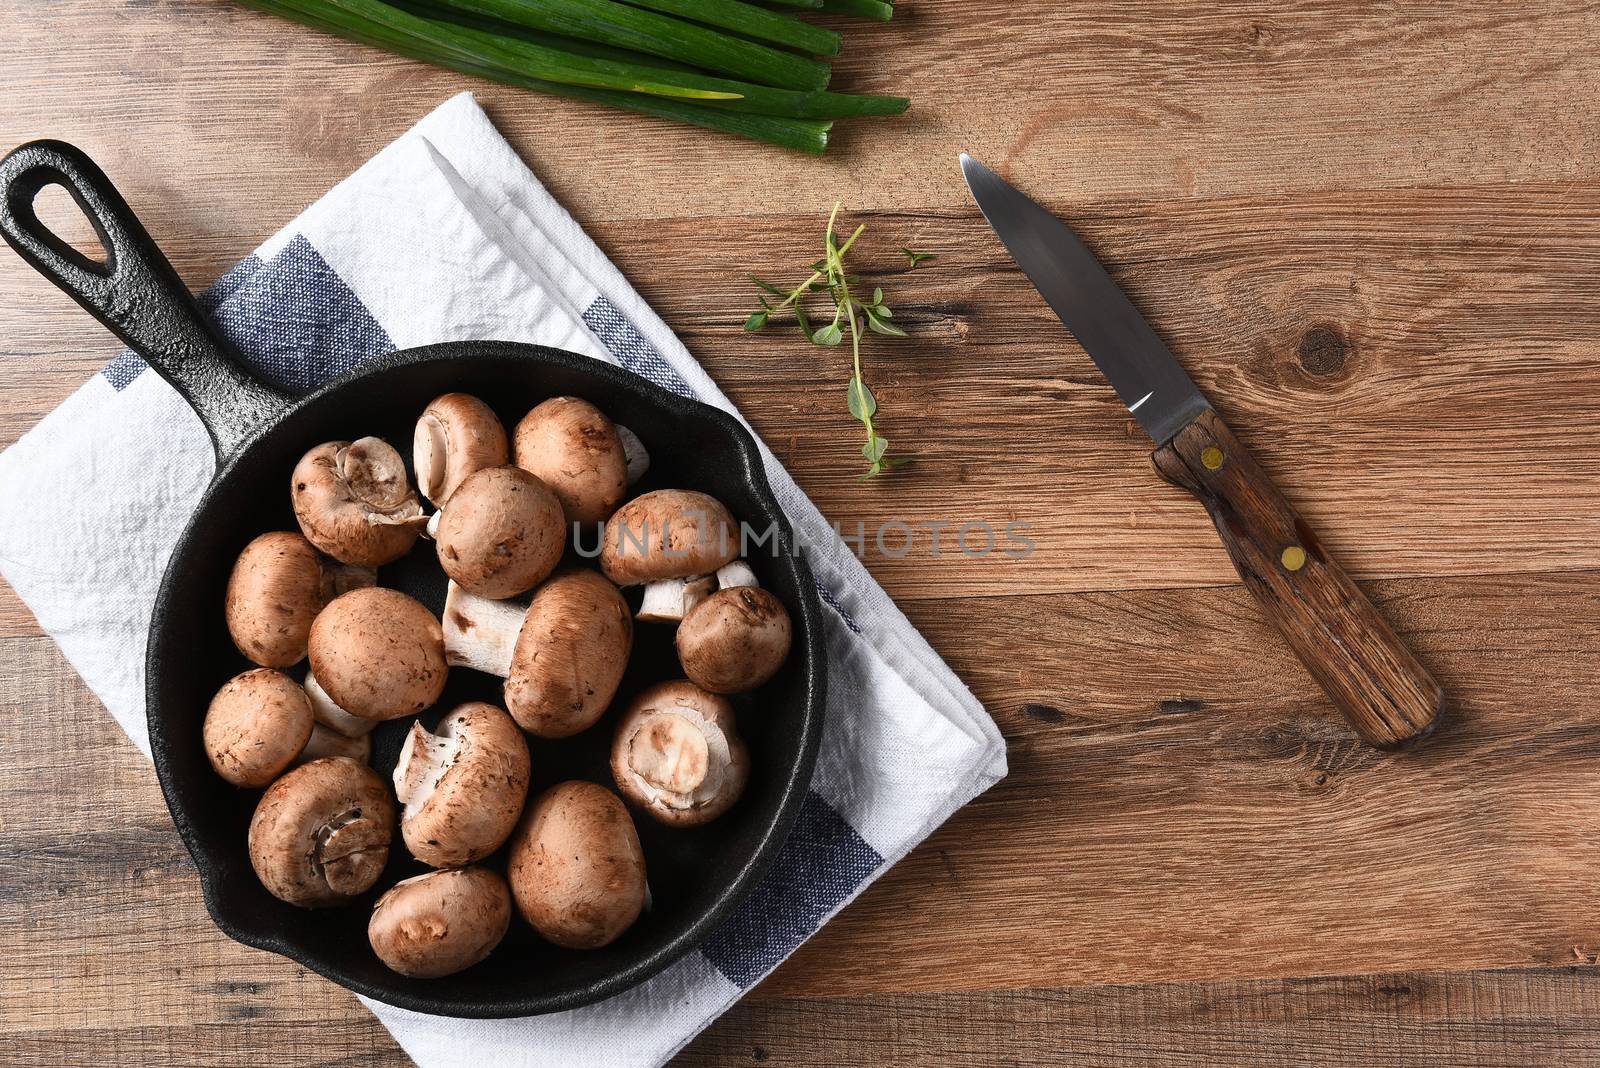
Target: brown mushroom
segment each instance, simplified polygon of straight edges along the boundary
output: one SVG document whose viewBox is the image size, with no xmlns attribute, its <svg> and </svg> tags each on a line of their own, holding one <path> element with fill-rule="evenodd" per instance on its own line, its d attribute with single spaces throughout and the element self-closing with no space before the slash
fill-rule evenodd
<svg viewBox="0 0 1600 1068">
<path fill-rule="evenodd" d="M 370 889 L 386 866 L 396 811 L 387 786 L 373 769 L 343 757 L 314 760 L 281 776 L 262 796 L 250 824 L 248 846 L 252 865 L 263 886 L 274 896 L 290 904 L 308 908 L 335 906 Z"/>
<path fill-rule="evenodd" d="M 505 465 L 508 461 L 508 443 L 505 429 L 491 408 L 480 399 L 465 393 L 447 393 L 431 401 L 417 422 L 414 439 L 413 460 L 420 495 L 436 505 L 442 505 L 466 477 L 481 469 Z"/>
<path fill-rule="evenodd" d="M 507 884 L 499 874 L 485 867 L 430 872 L 400 881 L 378 900 L 368 926 L 369 941 L 376 955 L 393 971 L 412 978 L 437 978 L 459 972 L 487 958 L 507 933 L 511 916 L 511 901 Z"/>
<path fill-rule="evenodd" d="M 394 448 L 375 436 L 351 442 L 337 441 L 317 446 L 305 454 L 294 469 L 291 482 L 293 508 L 303 534 L 314 546 L 343 563 L 374 568 L 395 561 L 412 548 L 426 519 L 417 496 L 409 484 L 403 459 Z"/>
<path fill-rule="evenodd" d="M 403 806 L 401 830 L 407 846 L 415 858 L 436 867 L 461 866 L 486 856 L 499 847 L 511 833 L 523 808 L 529 784 L 530 758 L 526 740 L 508 715 L 502 709 L 488 703 L 467 703 L 448 713 L 431 733 L 419 723 L 413 725 L 400 754 L 393 776 L 397 797 Z"/>
<path fill-rule="evenodd" d="M 606 522 L 600 560 L 604 574 L 621 587 L 667 579 L 688 578 L 710 574 L 740 555 L 740 529 L 724 505 L 707 494 L 686 490 L 658 490 L 633 499 L 617 510 Z"/>
<path fill-rule="evenodd" d="M 560 501 L 539 479 L 518 467 L 500 466 L 480 470 L 467 477 L 449 497 L 430 530 L 436 540 L 439 562 L 450 579 L 472 594 L 495 599 L 513 597 L 532 589 L 558 565 L 566 546 L 566 531 Z"/>
<path fill-rule="evenodd" d="M 308 642 L 312 674 L 334 704 L 351 715 L 374 720 L 388 720 L 423 711 L 437 701 L 448 677 L 440 623 L 421 603 L 398 591 L 376 587 L 353 591 L 334 599 L 316 619 Z"/>
<path fill-rule="evenodd" d="M 717 818 L 729 809 L 741 795 L 748 779 L 749 763 L 746 747 L 737 734 L 733 708 L 725 698 L 702 690 L 685 679 L 653 685 L 637 697 L 619 721 L 613 744 L 611 762 L 613 776 L 622 795 L 660 822 L 671 826 L 698 826 Z"/>
<path fill-rule="evenodd" d="M 791 623 L 785 607 L 776 596 L 756 586 L 739 586 L 717 591 L 693 608 L 678 627 L 674 642 L 685 674 L 700 688 L 720 695 L 752 690 L 770 680 L 783 665 L 791 647 Z"/>
<path fill-rule="evenodd" d="M 301 534 L 279 531 L 259 535 L 244 548 L 230 573 L 225 600 L 225 617 L 229 633 L 242 655 L 264 667 L 288 667 L 306 657 L 308 636 L 315 616 L 334 597 L 351 589 L 373 585 L 377 576 L 370 568 L 351 567 L 325 559 Z"/>
<path fill-rule="evenodd" d="M 587 570 L 570 570 L 551 579 L 538 589 L 521 624 L 504 693 L 507 707 L 521 728 L 543 738 L 562 738 L 581 732 L 596 722 L 609 706 L 626 668 L 632 647 L 632 623 L 627 603 L 615 586 L 600 574 Z"/>
<path fill-rule="evenodd" d="M 511 891 L 521 914 L 545 939 L 568 949 L 593 949 L 612 943 L 634 923 L 643 907 L 647 891 L 643 852 L 634 825 L 624 805 L 612 792 L 592 782 L 568 781 L 551 788 L 534 800 L 512 839 L 509 861 Z"/>
<path fill-rule="evenodd" d="M 628 487 L 628 456 L 616 427 L 606 415 L 589 402 L 573 397 L 554 397 L 534 407 L 517 425 L 514 436 L 514 458 L 517 466 L 537 476 L 559 497 L 568 523 L 596 523 L 608 518 L 621 502 Z"/>
<path fill-rule="evenodd" d="M 264 668 L 247 671 L 228 681 L 210 701 L 201 732 L 207 757 L 218 774 L 233 785 L 243 787 L 263 787 L 278 777 L 293 761 L 310 739 L 314 723 L 310 701 L 301 686 L 279 671 Z"/>
</svg>

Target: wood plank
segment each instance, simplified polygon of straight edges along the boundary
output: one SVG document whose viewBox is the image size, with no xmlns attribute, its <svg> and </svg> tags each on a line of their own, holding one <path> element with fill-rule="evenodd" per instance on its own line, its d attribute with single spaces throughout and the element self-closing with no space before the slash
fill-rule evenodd
<svg viewBox="0 0 1600 1068">
<path fill-rule="evenodd" d="M 1450 719 L 1422 750 L 1394 756 L 1363 747 L 1259 619 L 1243 590 L 1149 591 L 912 603 L 910 616 L 992 711 L 1008 738 L 1011 774 L 886 875 L 767 981 L 763 996 L 954 990 L 1556 964 L 1600 949 L 1591 878 L 1579 859 L 1595 846 L 1600 806 L 1590 785 L 1600 766 L 1594 693 L 1600 675 L 1600 571 L 1554 575 L 1407 580 L 1374 584 L 1375 598 L 1455 700 Z"/>
<path fill-rule="evenodd" d="M 1200 984 L 777 1000 L 746 1000 L 701 1036 L 674 1063 L 677 1068 L 748 1065 L 776 1068 L 824 1064 L 838 1068 L 906 1066 L 1140 1068 L 1371 1068 L 1524 1068 L 1533 1064 L 1581 1066 L 1600 1063 L 1600 976 L 1588 963 L 1570 968 L 1469 974 L 1405 973 L 1366 977 L 1224 982 Z"/>
<path fill-rule="evenodd" d="M 1396 193 L 1377 205 L 1361 194 L 1140 203 L 1094 214 L 1082 226 L 1256 457 L 1357 577 L 1594 567 L 1600 560 L 1600 392 L 1600 285 L 1589 266 L 1600 246 L 1584 218 L 1600 210 L 1600 184 L 1561 200 L 1514 189 Z M 902 559 L 869 545 L 869 566 L 896 598 L 1203 585 L 1238 581 L 1202 509 L 1151 471 L 1148 441 L 977 216 L 872 216 L 865 246 L 912 339 L 872 345 L 868 360 L 886 435 L 918 459 L 886 482 L 860 483 L 857 436 L 844 408 L 845 359 L 790 337 L 751 337 L 739 329 L 752 289 L 736 285 L 745 251 L 695 242 L 696 222 L 662 223 L 644 234 L 604 225 L 600 240 L 751 418 L 811 495 L 846 532 L 900 518 L 922 532 Z M 763 277 L 786 279 L 816 254 L 817 225 L 785 218 L 730 220 L 718 230 L 746 234 Z M 948 547 L 967 521 L 1026 524 L 1038 551 L 1021 561 L 999 552 L 973 560 Z M 941 259 L 909 271 L 896 249 L 905 243 L 941 252 Z M 935 560 L 929 524 L 948 523 L 945 552 Z M 668 276 L 650 269 L 669 257 L 683 265 Z"/>
</svg>

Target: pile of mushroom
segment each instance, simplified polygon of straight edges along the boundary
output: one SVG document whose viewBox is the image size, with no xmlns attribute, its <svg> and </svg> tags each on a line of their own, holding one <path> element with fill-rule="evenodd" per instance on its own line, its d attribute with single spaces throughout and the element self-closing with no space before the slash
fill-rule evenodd
<svg viewBox="0 0 1600 1068">
<path fill-rule="evenodd" d="M 265 532 L 244 546 L 229 578 L 223 614 L 230 638 L 250 666 L 226 682 L 207 708 L 199 735 L 217 775 L 241 790 L 263 789 L 250 822 L 247 850 L 264 890 L 303 909 L 345 906 L 390 883 L 371 908 L 367 935 L 377 959 L 404 976 L 435 979 L 474 966 L 493 954 L 517 914 L 549 943 L 574 950 L 599 948 L 623 936 L 650 903 L 644 854 L 630 809 L 672 827 L 695 827 L 720 817 L 738 801 L 751 771 L 732 696 L 760 688 L 780 671 L 792 644 L 789 614 L 740 557 L 740 529 L 724 504 L 697 490 L 660 489 L 627 498 L 650 464 L 641 440 L 580 397 L 552 397 L 525 413 L 510 435 L 492 407 L 465 392 L 435 397 L 416 422 L 410 473 L 400 452 L 377 436 L 323 443 L 307 451 L 292 473 L 290 501 L 299 530 Z M 597 727 L 617 700 L 634 648 L 635 623 L 675 625 L 674 645 L 685 678 L 662 681 L 634 694 L 609 728 L 611 783 L 569 780 L 529 797 L 542 739 L 565 739 Z M 443 616 L 385 582 L 383 569 L 412 551 L 425 538 L 447 580 Z M 502 679 L 501 702 L 438 707 L 454 669 Z M 370 767 L 375 729 L 394 720 L 406 729 L 391 783 Z M 598 524 L 598 569 L 568 554 L 582 530 Z"/>
</svg>

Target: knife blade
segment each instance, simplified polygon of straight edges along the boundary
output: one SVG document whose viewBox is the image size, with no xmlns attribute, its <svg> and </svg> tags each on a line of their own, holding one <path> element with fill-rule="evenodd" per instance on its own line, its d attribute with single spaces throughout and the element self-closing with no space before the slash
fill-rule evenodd
<svg viewBox="0 0 1600 1068">
<path fill-rule="evenodd" d="M 1125 406 L 1157 444 L 1162 444 L 1211 405 L 1156 333 L 1075 233 L 1064 223 L 965 152 L 959 159 L 970 190 L 990 225 L 1027 276 L 1112 385 Z"/>
<path fill-rule="evenodd" d="M 1105 376 L 1127 408 L 1158 445 L 1151 458 L 1161 476 L 1192 493 L 1205 505 L 1239 575 L 1304 665 L 1364 740 L 1380 748 L 1400 748 L 1420 741 L 1436 729 L 1444 710 L 1444 691 L 1335 560 L 1226 425 L 1160 338 L 1090 251 L 1066 224 L 964 152 L 959 158 L 967 183 L 985 218 L 1020 267 Z"/>
</svg>

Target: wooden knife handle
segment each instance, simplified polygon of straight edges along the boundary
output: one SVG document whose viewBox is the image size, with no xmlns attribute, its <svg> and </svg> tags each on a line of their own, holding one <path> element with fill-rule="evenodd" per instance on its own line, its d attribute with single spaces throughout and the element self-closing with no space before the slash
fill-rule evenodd
<svg viewBox="0 0 1600 1068">
<path fill-rule="evenodd" d="M 1214 411 L 1206 411 L 1154 452 L 1151 459 L 1164 478 L 1190 491 L 1205 504 L 1241 578 L 1272 619 L 1308 670 L 1367 743 L 1391 750 L 1421 741 L 1437 726 L 1443 710 L 1444 692 L 1347 574 L 1322 548 L 1317 538 Z"/>
</svg>

